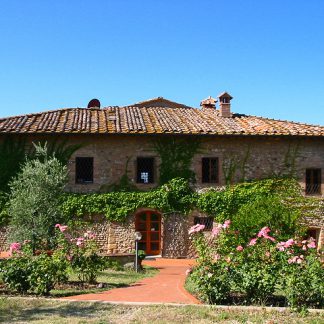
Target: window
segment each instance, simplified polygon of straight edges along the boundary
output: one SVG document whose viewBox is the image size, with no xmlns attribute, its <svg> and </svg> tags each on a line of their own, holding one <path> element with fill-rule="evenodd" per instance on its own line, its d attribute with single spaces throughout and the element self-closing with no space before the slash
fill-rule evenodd
<svg viewBox="0 0 324 324">
<path fill-rule="evenodd" d="M 321 169 L 306 169 L 306 186 L 305 190 L 306 194 L 321 194 Z"/>
<path fill-rule="evenodd" d="M 211 231 L 213 228 L 213 217 L 194 217 L 194 225 L 200 224 L 201 225 L 205 225 L 204 231 Z"/>
<path fill-rule="evenodd" d="M 150 183 L 154 183 L 154 158 L 137 158 L 137 183 L 146 183 L 144 184 Z"/>
<path fill-rule="evenodd" d="M 93 157 L 76 157 L 76 183 L 82 183 L 84 184 L 89 183 L 93 183 Z"/>
<path fill-rule="evenodd" d="M 202 183 L 218 183 L 219 181 L 219 163 L 218 158 L 202 158 Z"/>
</svg>

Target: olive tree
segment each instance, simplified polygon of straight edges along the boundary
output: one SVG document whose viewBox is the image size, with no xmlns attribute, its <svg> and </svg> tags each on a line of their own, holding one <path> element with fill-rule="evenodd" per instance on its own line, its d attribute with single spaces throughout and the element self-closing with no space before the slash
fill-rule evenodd
<svg viewBox="0 0 324 324">
<path fill-rule="evenodd" d="M 67 182 L 68 176 L 67 169 L 53 154 L 49 156 L 46 144 L 42 145 L 35 145 L 35 158 L 30 160 L 26 160 L 17 176 L 10 182 L 9 186 L 11 191 L 10 194 L 8 211 L 10 219 L 11 231 L 11 240 L 17 241 L 30 240 L 39 247 L 40 244 L 48 248 L 54 233 L 54 226 L 62 220 L 62 214 L 60 208 L 60 197 Z"/>
</svg>

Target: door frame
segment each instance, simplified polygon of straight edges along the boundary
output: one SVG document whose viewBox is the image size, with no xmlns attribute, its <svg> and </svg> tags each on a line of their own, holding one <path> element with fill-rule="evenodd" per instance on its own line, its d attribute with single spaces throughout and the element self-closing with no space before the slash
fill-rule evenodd
<svg viewBox="0 0 324 324">
<path fill-rule="evenodd" d="M 147 255 L 160 255 L 162 252 L 162 214 L 154 209 L 148 209 L 144 208 L 139 210 L 135 214 L 135 231 L 138 231 L 142 233 L 143 237 L 139 242 L 139 250 L 142 243 L 146 243 L 145 250 L 143 249 Z M 151 250 L 151 243 L 158 243 L 160 249 L 156 250 Z M 150 215 L 154 214 L 158 216 L 158 220 L 153 222 Z M 158 240 L 151 240 L 152 233 L 157 234 L 158 236 Z M 146 214 L 145 221 L 139 219 L 142 214 Z M 158 224 L 158 230 L 152 231 L 154 224 Z M 143 224 L 145 224 L 145 229 L 143 229 Z"/>
</svg>

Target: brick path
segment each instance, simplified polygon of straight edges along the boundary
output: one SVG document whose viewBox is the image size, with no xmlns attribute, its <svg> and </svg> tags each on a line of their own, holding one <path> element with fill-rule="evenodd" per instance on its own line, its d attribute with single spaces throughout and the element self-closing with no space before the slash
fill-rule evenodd
<svg viewBox="0 0 324 324">
<path fill-rule="evenodd" d="M 2 251 L 4 252 L 0 252 L 0 259 L 3 258 L 8 258 L 9 256 L 9 252 L 8 252 Z"/>
<path fill-rule="evenodd" d="M 185 279 L 185 272 L 194 262 L 194 260 L 180 259 L 168 259 L 158 258 L 155 260 L 146 260 L 142 263 L 159 269 L 159 273 L 153 277 L 146 278 L 131 285 L 131 286 L 123 288 L 118 288 L 94 294 L 89 294 L 66 297 L 62 299 L 77 300 L 123 302 L 141 302 L 164 303 L 193 304 L 199 304 L 200 302 L 186 291 L 183 286 Z"/>
</svg>

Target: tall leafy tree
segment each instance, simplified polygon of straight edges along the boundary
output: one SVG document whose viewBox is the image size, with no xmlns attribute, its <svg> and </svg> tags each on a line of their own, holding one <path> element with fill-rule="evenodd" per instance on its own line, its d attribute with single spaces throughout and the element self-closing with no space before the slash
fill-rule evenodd
<svg viewBox="0 0 324 324">
<path fill-rule="evenodd" d="M 53 155 L 49 155 L 46 144 L 43 146 L 39 145 L 35 145 L 35 158 L 31 160 L 26 160 L 17 177 L 12 180 L 9 185 L 11 191 L 9 201 L 8 212 L 10 217 L 11 233 L 11 240 L 19 241 L 26 240 L 30 240 L 39 246 L 42 245 L 48 246 L 54 233 L 54 225 L 62 220 L 62 216 L 59 199 L 67 182 L 68 177 L 67 168 Z"/>
</svg>

